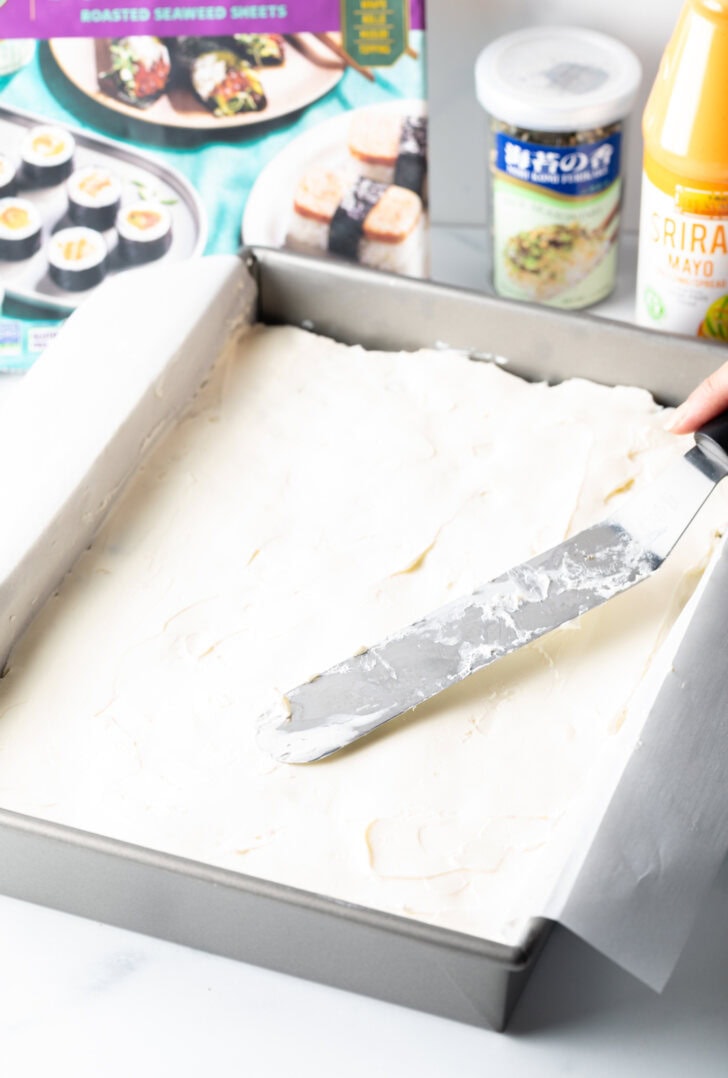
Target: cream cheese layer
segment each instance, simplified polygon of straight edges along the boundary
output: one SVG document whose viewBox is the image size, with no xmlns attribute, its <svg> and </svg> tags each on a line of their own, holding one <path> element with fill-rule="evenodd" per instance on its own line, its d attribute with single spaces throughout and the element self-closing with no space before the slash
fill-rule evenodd
<svg viewBox="0 0 728 1078">
<path fill-rule="evenodd" d="M 406 354 L 365 353 L 293 328 L 256 328 L 232 348 L 177 429 L 144 465 L 99 535 L 23 638 L 0 685 L 0 806 L 491 939 L 516 942 L 558 874 L 565 822 L 592 780 L 600 758 L 631 725 L 630 702 L 701 576 L 728 515 L 726 497 L 716 494 L 655 577 L 574 623 L 482 671 L 342 753 L 304 767 L 277 764 L 256 747 L 255 720 L 278 696 L 309 677 L 610 513 L 629 490 L 639 491 L 690 443 L 664 432 L 665 414 L 644 391 L 571 380 L 555 387 L 527 383 L 498 368 L 445 350 Z"/>
</svg>

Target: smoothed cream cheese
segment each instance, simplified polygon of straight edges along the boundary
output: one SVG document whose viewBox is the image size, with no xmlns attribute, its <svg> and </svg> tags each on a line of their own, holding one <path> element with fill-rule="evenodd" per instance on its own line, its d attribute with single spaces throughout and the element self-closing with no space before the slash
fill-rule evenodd
<svg viewBox="0 0 728 1078">
<path fill-rule="evenodd" d="M 515 941 L 559 873 L 560 830 L 589 783 L 599 757 L 629 724 L 630 702 L 698 581 L 728 516 L 725 496 L 715 495 L 658 574 L 629 593 L 471 677 L 356 745 L 316 765 L 278 765 L 256 746 L 256 718 L 290 688 L 610 513 L 629 490 L 638 492 L 690 443 L 665 432 L 665 414 L 644 391 L 571 380 L 555 387 L 526 383 L 496 366 L 445 351 L 404 354 L 365 353 L 294 328 L 255 328 L 231 349 L 177 428 L 142 468 L 101 532 L 16 648 L 0 688 L 0 806 L 503 942 Z"/>
</svg>

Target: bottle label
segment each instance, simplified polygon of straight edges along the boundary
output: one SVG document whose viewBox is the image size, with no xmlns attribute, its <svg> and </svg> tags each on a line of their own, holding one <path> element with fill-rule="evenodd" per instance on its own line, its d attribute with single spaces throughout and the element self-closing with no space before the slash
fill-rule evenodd
<svg viewBox="0 0 728 1078">
<path fill-rule="evenodd" d="M 637 319 L 639 324 L 655 329 L 728 341 L 728 214 L 725 206 L 716 201 L 713 192 L 702 192 L 689 188 L 679 188 L 675 196 L 664 193 L 643 174 L 637 288 Z M 700 213 L 684 211 L 683 206 L 704 210 Z"/>
<path fill-rule="evenodd" d="M 522 140 L 504 132 L 496 132 L 493 159 L 493 224 L 494 286 L 500 295 L 567 308 L 581 308 L 599 301 L 613 289 L 616 273 L 616 239 L 619 225 L 621 132 L 615 132 L 597 141 L 571 145 L 550 145 Z"/>
</svg>

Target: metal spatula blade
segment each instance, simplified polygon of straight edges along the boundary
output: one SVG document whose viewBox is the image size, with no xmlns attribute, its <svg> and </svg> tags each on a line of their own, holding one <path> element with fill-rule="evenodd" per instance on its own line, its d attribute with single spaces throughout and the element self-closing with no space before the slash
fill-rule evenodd
<svg viewBox="0 0 728 1078">
<path fill-rule="evenodd" d="M 320 760 L 487 665 L 590 610 L 647 578 L 660 566 L 718 482 L 728 473 L 728 412 L 696 434 L 696 446 L 667 469 L 649 489 L 626 500 L 617 514 L 476 589 L 473 593 L 444 606 L 406 628 L 288 692 L 278 705 L 259 718 L 258 745 L 281 762 L 298 763 Z"/>
</svg>

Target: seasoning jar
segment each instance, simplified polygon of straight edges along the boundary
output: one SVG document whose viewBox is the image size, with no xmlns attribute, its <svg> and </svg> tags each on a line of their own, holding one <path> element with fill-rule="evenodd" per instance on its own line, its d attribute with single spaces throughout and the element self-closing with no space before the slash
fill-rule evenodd
<svg viewBox="0 0 728 1078">
<path fill-rule="evenodd" d="M 476 63 L 477 98 L 491 117 L 490 172 L 490 214 L 494 288 L 499 295 L 569 309 L 585 308 L 605 298 L 614 289 L 617 269 L 617 247 L 622 190 L 622 125 L 634 101 L 641 77 L 640 63 L 628 47 L 599 32 L 567 27 L 533 27 L 502 36 L 483 49 Z"/>
</svg>

